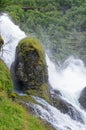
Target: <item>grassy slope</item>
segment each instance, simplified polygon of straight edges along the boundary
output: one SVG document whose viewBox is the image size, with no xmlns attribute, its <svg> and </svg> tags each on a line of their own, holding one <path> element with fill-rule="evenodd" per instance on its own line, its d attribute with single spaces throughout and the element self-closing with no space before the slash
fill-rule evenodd
<svg viewBox="0 0 86 130">
<path fill-rule="evenodd" d="M 9 71 L 5 64 L 4 64 L 2 60 L 0 60 L 0 91 L 2 91 L 3 90 L 9 94 L 11 93 L 13 89 L 13 85 L 10 72 Z"/>
<path fill-rule="evenodd" d="M 51 128 L 50 127 L 47 127 L 46 129 L 44 123 L 39 119 L 37 117 L 33 116 L 29 113 L 27 113 L 27 112 L 22 106 L 17 103 L 12 101 L 8 98 L 7 98 L 5 94 L 3 96 L 2 93 L 0 93 L 0 130 L 47 130 L 49 129 L 48 128 L 50 128 L 49 130 L 51 130 Z"/>
</svg>

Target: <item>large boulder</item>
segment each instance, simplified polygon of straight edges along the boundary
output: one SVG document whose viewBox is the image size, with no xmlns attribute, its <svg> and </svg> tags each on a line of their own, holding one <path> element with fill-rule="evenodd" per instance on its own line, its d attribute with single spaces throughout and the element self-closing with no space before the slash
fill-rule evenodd
<svg viewBox="0 0 86 130">
<path fill-rule="evenodd" d="M 84 109 L 86 109 L 86 86 L 81 92 L 79 99 L 79 102 Z"/>
<path fill-rule="evenodd" d="M 15 66 L 15 70 L 16 82 L 19 88 L 24 91 L 31 95 L 40 96 L 43 98 L 45 98 L 47 100 L 49 95 L 48 94 L 49 90 L 48 92 L 48 78 L 47 67 L 45 59 L 45 54 L 43 48 L 40 43 L 36 39 L 32 38 L 24 38 L 24 39 L 20 41 L 16 49 L 16 55 Z"/>
</svg>

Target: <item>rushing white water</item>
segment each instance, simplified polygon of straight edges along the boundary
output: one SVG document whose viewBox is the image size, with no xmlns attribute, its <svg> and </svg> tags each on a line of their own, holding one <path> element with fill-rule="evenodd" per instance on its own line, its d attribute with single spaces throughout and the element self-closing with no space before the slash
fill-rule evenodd
<svg viewBox="0 0 86 130">
<path fill-rule="evenodd" d="M 1 51 L 0 56 L 2 58 L 9 68 L 10 68 L 11 65 L 15 58 L 15 49 L 17 45 L 20 40 L 21 39 L 27 36 L 25 34 L 24 32 L 20 30 L 20 28 L 13 23 L 10 19 L 7 14 L 3 14 L 1 15 L 0 16 L 0 34 L 4 40 L 5 44 L 2 49 L 2 53 Z"/>
<path fill-rule="evenodd" d="M 70 103 L 80 112 L 85 123 L 85 124 L 83 124 L 79 122 L 72 119 L 69 115 L 61 113 L 59 110 L 52 106 L 48 103 L 42 99 L 37 97 L 34 97 L 37 102 L 41 104 L 41 105 L 32 104 L 33 109 L 34 107 L 34 111 L 36 111 L 36 114 L 50 123 L 57 129 L 55 130 L 86 130 L 86 116 L 86 112 L 80 108 L 79 104 L 77 99 L 80 91 L 86 86 L 86 79 L 85 81 L 86 73 L 86 69 L 83 62 L 79 59 L 74 59 L 76 58 L 72 57 L 66 60 L 63 66 L 64 67 L 59 70 L 56 70 L 55 65 L 49 60 L 48 56 L 46 56 L 47 66 L 48 64 L 49 81 L 51 85 L 54 89 L 60 90 L 63 96 L 62 96 L 64 100 Z M 15 49 L 19 41 L 20 40 L 25 37 L 26 37 L 25 33 L 19 29 L 19 27 L 14 24 L 6 14 L 4 14 L 0 16 L 0 34 L 3 38 L 5 42 L 5 44 L 3 47 L 1 53 L 0 51 L 0 56 L 5 62 L 10 69 L 10 67 L 15 58 Z M 31 104 L 28 103 L 26 104 L 30 106 Z"/>
<path fill-rule="evenodd" d="M 61 113 L 61 112 L 54 107 L 52 106 L 44 100 L 38 97 L 33 97 L 36 101 L 42 105 L 43 106 L 41 106 L 34 104 L 27 103 L 27 106 L 29 106 L 33 108 L 36 114 L 37 115 L 41 117 L 43 119 L 45 119 L 54 126 L 55 129 L 56 127 L 56 130 L 86 130 L 86 125 L 82 124 L 79 122 L 73 120 L 66 114 Z"/>
<path fill-rule="evenodd" d="M 60 68 L 62 69 L 57 71 L 55 66 L 50 60 L 48 57 L 49 56 L 46 56 L 48 67 L 49 77 L 49 81 L 51 85 L 53 88 L 59 90 L 60 88 L 60 90 L 63 94 L 64 96 L 68 96 L 68 93 L 70 98 L 72 98 L 69 100 L 73 99 L 77 100 L 79 92 L 86 86 L 86 67 L 84 65 L 83 61 L 79 60 L 81 59 L 76 59 L 73 57 L 68 58 L 64 63 L 63 66 L 63 68 Z"/>
</svg>

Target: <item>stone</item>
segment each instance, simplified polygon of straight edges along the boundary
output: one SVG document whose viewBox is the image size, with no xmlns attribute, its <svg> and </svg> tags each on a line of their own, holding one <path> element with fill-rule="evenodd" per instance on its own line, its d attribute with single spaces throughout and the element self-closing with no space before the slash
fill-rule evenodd
<svg viewBox="0 0 86 130">
<path fill-rule="evenodd" d="M 31 94 L 33 95 L 40 96 L 46 99 L 45 97 L 47 97 L 48 100 L 49 98 L 49 93 L 48 95 L 49 90 L 48 85 L 48 76 L 47 67 L 45 59 L 45 53 L 42 46 L 37 39 L 33 38 L 25 38 L 21 40 L 18 45 L 16 49 L 16 53 L 15 68 L 15 75 L 17 84 L 20 88 L 23 91 L 31 95 Z"/>
<path fill-rule="evenodd" d="M 82 117 L 77 109 L 69 103 L 63 99 L 61 94 L 59 90 L 58 91 L 56 90 L 52 90 L 51 93 L 51 99 L 52 105 L 62 112 L 62 113 L 67 114 L 73 119 L 78 121 L 82 123 L 84 123 L 83 119 L 82 118 Z"/>
</svg>

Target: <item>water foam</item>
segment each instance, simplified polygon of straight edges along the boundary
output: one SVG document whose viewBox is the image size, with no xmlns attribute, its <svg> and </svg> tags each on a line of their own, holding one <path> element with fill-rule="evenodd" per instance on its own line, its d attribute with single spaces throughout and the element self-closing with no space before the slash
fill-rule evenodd
<svg viewBox="0 0 86 130">
<path fill-rule="evenodd" d="M 25 33 L 22 31 L 21 31 L 19 27 L 13 23 L 7 14 L 2 14 L 0 17 L 0 35 L 3 37 L 5 45 L 4 43 L 4 45 L 1 52 L 0 53 L 0 57 L 2 58 L 9 68 L 10 68 L 11 65 L 15 58 L 15 49 L 18 43 L 22 38 L 26 37 Z"/>
<path fill-rule="evenodd" d="M 63 66 L 63 70 L 61 67 L 61 70 L 56 70 L 56 68 L 54 64 L 52 63 L 48 57 L 49 56 L 46 56 L 48 67 L 49 77 L 49 81 L 51 85 L 54 89 L 59 89 L 73 95 L 74 97 L 74 93 L 76 96 L 76 93 L 80 92 L 86 85 L 86 68 L 83 62 L 84 61 L 79 60 L 81 59 L 76 59 L 73 57 L 68 58 L 64 63 Z"/>
</svg>

